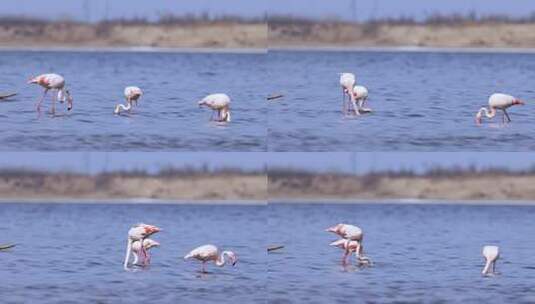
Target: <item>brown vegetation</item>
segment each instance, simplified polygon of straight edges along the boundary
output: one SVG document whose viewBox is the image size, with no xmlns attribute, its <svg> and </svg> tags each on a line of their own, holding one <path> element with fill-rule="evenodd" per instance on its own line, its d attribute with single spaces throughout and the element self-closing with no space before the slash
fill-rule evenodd
<svg viewBox="0 0 535 304">
<path fill-rule="evenodd" d="M 142 198 L 166 200 L 267 200 L 267 176 L 262 172 L 247 172 L 236 170 L 200 171 L 171 169 L 162 171 L 156 174 L 151 174 L 141 171 L 117 172 L 92 175 L 69 173 L 55 173 L 35 171 L 13 170 L 0 170 L 0 198 L 5 200 L 30 199 L 41 200 L 96 199 L 100 200 L 113 199 L 127 199 Z"/>
<path fill-rule="evenodd" d="M 359 176 L 334 173 L 319 174 L 281 170 L 273 170 L 269 172 L 269 180 L 268 191 L 270 199 L 309 199 L 313 200 L 330 199 L 362 199 L 366 200 L 383 199 L 419 199 L 462 200 L 535 200 L 535 171 L 517 172 L 496 169 L 480 171 L 476 170 L 449 170 L 435 169 L 422 174 L 417 174 L 408 171 L 371 173 Z"/>
</svg>

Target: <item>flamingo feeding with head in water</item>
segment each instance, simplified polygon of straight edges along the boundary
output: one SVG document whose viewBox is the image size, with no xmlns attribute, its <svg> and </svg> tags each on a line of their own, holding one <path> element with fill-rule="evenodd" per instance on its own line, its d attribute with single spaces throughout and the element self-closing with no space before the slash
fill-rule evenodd
<svg viewBox="0 0 535 304">
<path fill-rule="evenodd" d="M 144 240 L 153 234 L 161 231 L 162 230 L 158 227 L 141 223 L 132 227 L 128 232 L 128 239 L 126 256 L 124 262 L 124 269 L 128 271 L 128 264 L 129 262 L 133 244 L 135 241 L 139 241 L 141 245 L 144 244 Z M 145 261 L 147 256 L 147 252 L 144 246 L 140 246 L 140 250 L 137 254 Z"/>
<path fill-rule="evenodd" d="M 134 86 L 129 86 L 124 89 L 124 94 L 127 103 L 126 106 L 122 104 L 118 104 L 115 108 L 114 113 L 116 114 L 120 114 L 121 110 L 126 111 L 130 111 L 133 105 L 134 102 L 137 107 L 138 98 L 139 99 L 143 94 L 142 90 L 138 87 Z"/>
<path fill-rule="evenodd" d="M 237 263 L 238 259 L 235 253 L 231 251 L 224 251 L 220 253 L 217 247 L 213 245 L 204 245 L 194 249 L 184 256 L 184 260 L 194 258 L 202 262 L 201 272 L 205 273 L 205 263 L 211 261 L 215 262 L 215 265 L 221 267 L 225 265 L 227 261 L 233 266 Z"/>
<path fill-rule="evenodd" d="M 482 269 L 482 274 L 485 275 L 490 274 L 488 273 L 494 274 L 495 272 L 495 265 L 500 255 L 498 246 L 492 246 L 488 245 L 483 247 L 482 253 L 485 259 L 485 265 L 483 271 Z M 491 271 L 491 267 L 492 265 L 492 269 Z"/>
<path fill-rule="evenodd" d="M 161 244 L 149 238 L 145 238 L 143 241 L 144 251 L 145 249 L 146 253 L 145 259 L 141 260 L 142 264 L 138 264 L 139 260 L 139 256 L 141 255 L 141 241 L 136 241 L 132 243 L 132 251 L 134 258 L 133 266 L 134 265 L 143 266 L 150 265 L 151 259 L 150 249 L 154 247 L 159 247 L 160 245 Z"/>
<path fill-rule="evenodd" d="M 354 95 L 352 94 L 354 87 L 356 83 L 356 78 L 354 74 L 352 73 L 341 73 L 340 76 L 340 84 L 342 88 L 343 96 L 343 102 L 342 111 L 344 115 L 349 111 L 350 111 L 350 109 L 346 100 L 345 96 L 348 95 L 351 103 L 353 106 L 356 115 L 359 115 Z"/>
<path fill-rule="evenodd" d="M 217 93 L 219 94 L 211 94 L 203 98 L 202 100 L 198 102 L 199 107 L 205 106 L 210 108 L 214 111 L 212 114 L 211 120 L 214 120 L 213 115 L 217 110 L 218 116 L 216 121 L 221 122 L 231 122 L 230 109 L 230 103 L 231 101 L 229 96 L 225 94 Z"/>
<path fill-rule="evenodd" d="M 342 265 L 347 265 L 347 258 L 353 251 L 355 254 L 356 260 L 359 266 L 364 265 L 371 265 L 371 260 L 363 255 L 363 246 L 358 243 L 360 242 L 346 239 L 341 239 L 331 243 L 330 246 L 338 247 L 344 250 L 344 254 L 342 260 Z"/>
<path fill-rule="evenodd" d="M 45 89 L 43 94 L 36 106 L 37 111 L 40 112 L 40 108 L 43 101 L 46 95 L 49 90 L 57 90 L 57 95 L 53 95 L 53 101 L 51 111 L 53 115 L 55 112 L 55 104 L 57 99 L 62 103 L 67 101 L 67 110 L 71 110 L 73 106 L 73 99 L 70 93 L 66 88 L 65 83 L 65 79 L 60 75 L 51 73 L 49 74 L 43 74 L 32 78 L 31 77 L 27 84 L 37 84 Z"/>
<path fill-rule="evenodd" d="M 366 113 L 373 111 L 369 108 L 364 108 L 364 105 L 367 100 L 368 96 L 368 90 L 366 87 L 357 85 L 353 89 L 353 95 L 358 107 L 356 112 L 359 116 L 361 112 Z"/>
<path fill-rule="evenodd" d="M 363 239 L 363 233 L 362 229 L 356 226 L 347 224 L 340 223 L 334 226 L 327 228 L 326 231 L 334 233 L 347 240 L 356 241 L 357 245 L 356 252 L 361 252 L 360 246 L 361 246 Z M 345 260 L 347 254 L 344 254 L 343 259 Z"/>
<path fill-rule="evenodd" d="M 477 112 L 476 117 L 476 123 L 479 124 L 481 123 L 483 114 L 490 119 L 495 117 L 497 110 L 503 110 L 503 122 L 511 122 L 511 120 L 506 110 L 510 107 L 516 105 L 524 105 L 525 103 L 521 100 L 514 97 L 510 95 L 500 93 L 496 93 L 491 95 L 488 101 L 489 109 L 483 107 Z"/>
</svg>

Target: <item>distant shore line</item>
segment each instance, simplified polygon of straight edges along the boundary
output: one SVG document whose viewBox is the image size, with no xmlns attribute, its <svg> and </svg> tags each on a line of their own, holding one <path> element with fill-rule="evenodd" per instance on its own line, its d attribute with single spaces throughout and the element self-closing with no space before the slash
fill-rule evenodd
<svg viewBox="0 0 535 304">
<path fill-rule="evenodd" d="M 267 54 L 271 52 L 375 52 L 380 53 L 384 52 L 407 53 L 446 53 L 501 54 L 535 54 L 535 48 L 518 48 L 484 47 L 479 48 L 469 47 L 430 47 L 408 46 L 382 46 L 378 47 L 368 46 L 364 47 L 354 46 L 292 46 L 278 46 L 266 48 L 186 48 L 178 47 L 174 48 L 158 47 L 147 47 L 143 46 L 137 47 L 77 47 L 55 46 L 38 47 L 12 46 L 0 46 L 0 52 L 70 52 L 93 53 L 161 53 L 207 54 L 211 53 L 222 54 Z"/>
<path fill-rule="evenodd" d="M 270 199 L 268 205 L 302 205 L 320 205 L 338 204 L 351 205 L 442 205 L 475 206 L 535 206 L 535 200 L 501 200 L 497 199 L 481 200 L 465 200 L 443 199 L 421 199 L 413 198 L 371 199 L 346 199 L 324 198 L 303 199 L 297 198 L 279 198 L 275 199 Z"/>
<path fill-rule="evenodd" d="M 222 205 L 257 206 L 266 205 L 267 201 L 257 200 L 226 199 L 218 200 L 184 200 L 162 199 L 140 198 L 126 198 L 122 199 L 116 198 L 99 198 L 93 199 L 85 198 L 81 199 L 75 198 L 62 197 L 60 198 L 18 198 L 14 199 L 4 198 L 0 198 L 0 205 L 5 204 L 73 204 L 108 205 Z"/>
</svg>

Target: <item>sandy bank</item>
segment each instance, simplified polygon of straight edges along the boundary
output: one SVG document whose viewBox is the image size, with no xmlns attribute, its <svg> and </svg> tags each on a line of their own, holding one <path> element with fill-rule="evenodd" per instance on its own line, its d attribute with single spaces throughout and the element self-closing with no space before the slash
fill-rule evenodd
<svg viewBox="0 0 535 304">
<path fill-rule="evenodd" d="M 513 48 L 528 49 L 535 48 L 535 23 L 501 23 L 497 22 L 450 24 L 390 24 L 386 23 L 372 24 L 359 24 L 326 22 L 306 23 L 269 23 L 269 47 L 345 47 L 349 48 L 362 47 L 411 47 L 450 48 Z"/>
<path fill-rule="evenodd" d="M 56 47 L 71 48 L 104 48 L 109 47 L 122 48 L 135 47 L 140 48 L 144 47 L 161 48 L 192 48 L 241 49 L 248 48 L 265 49 L 267 45 L 267 25 L 262 23 L 215 22 L 211 23 L 198 23 L 174 25 L 154 24 L 95 24 L 49 22 L 47 23 L 0 24 L 0 47 L 29 48 L 52 48 Z"/>
<path fill-rule="evenodd" d="M 339 200 L 353 201 L 358 200 L 366 201 L 389 200 L 403 200 L 409 202 L 445 200 L 452 201 L 510 201 L 515 200 L 528 202 L 535 201 L 535 175 L 524 176 L 507 175 L 481 175 L 438 177 L 423 177 L 349 176 L 326 175 L 306 176 L 270 177 L 268 188 L 270 200 L 312 201 Z"/>
<path fill-rule="evenodd" d="M 42 175 L 0 176 L 0 199 L 5 202 L 16 201 L 48 201 L 52 200 L 61 202 L 74 201 L 86 202 L 121 201 L 146 203 L 155 202 L 168 202 L 185 203 L 193 201 L 197 202 L 238 201 L 265 201 L 267 197 L 267 177 L 262 175 L 205 175 L 197 176 L 169 177 L 147 176 L 143 177 L 127 176 L 94 176 L 55 174 Z"/>
</svg>

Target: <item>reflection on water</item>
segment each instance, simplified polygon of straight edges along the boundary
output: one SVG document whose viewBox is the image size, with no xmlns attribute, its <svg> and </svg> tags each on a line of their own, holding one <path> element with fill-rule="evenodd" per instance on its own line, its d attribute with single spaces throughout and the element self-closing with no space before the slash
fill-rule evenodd
<svg viewBox="0 0 535 304">
<path fill-rule="evenodd" d="M 0 225 L 1 243 L 13 241 L 18 243 L 17 247 L 9 251 L 0 252 L 0 275 L 3 279 L 0 288 L 3 303 L 119 303 L 123 302 L 180 303 L 218 302 L 223 303 L 265 303 L 266 260 L 265 247 L 265 206 L 198 206 L 176 205 L 63 205 L 1 204 L 0 209 Z M 124 271 L 122 267 L 125 252 L 127 231 L 131 225 L 141 221 L 158 225 L 164 230 L 152 237 L 161 243 L 161 247 L 152 249 L 152 263 L 148 270 Z M 211 264 L 207 266 L 209 274 L 203 275 L 199 274 L 200 265 L 192 261 L 184 262 L 182 257 L 196 246 L 212 242 L 222 248 L 233 250 L 240 256 L 236 267 L 216 267 Z"/>
<path fill-rule="evenodd" d="M 531 84 L 535 74 L 535 54 L 487 54 L 368 52 L 297 52 L 275 51 L 268 54 L 269 92 L 285 92 L 285 98 L 270 103 L 268 151 L 377 151 L 396 150 L 419 151 L 470 151 L 477 150 L 510 151 L 535 150 L 535 134 L 531 131 L 535 117 L 535 111 L 531 102 L 535 92 Z M 373 109 L 373 113 L 355 117 L 342 117 L 342 97 L 339 81 L 339 72 L 356 72 L 357 84 L 366 86 L 369 90 L 368 106 Z M 509 112 L 513 122 L 505 127 L 501 123 L 501 113 L 492 121 L 478 127 L 475 123 L 475 114 L 480 107 L 487 105 L 488 97 L 495 92 L 505 92 L 527 100 L 527 105 L 511 108 Z"/>
<path fill-rule="evenodd" d="M 3 150 L 80 150 L 189 151 L 195 150 L 210 151 L 266 151 L 266 111 L 264 81 L 264 54 L 211 54 L 98 52 L 94 53 L 64 52 L 0 52 L 0 68 L 2 72 L 0 91 L 18 91 L 18 95 L 9 102 L 2 102 L 0 110 L 0 126 L 3 131 L 0 135 Z M 38 116 L 35 110 L 35 104 L 42 94 L 41 87 L 25 84 L 29 76 L 49 72 L 56 72 L 64 76 L 74 98 L 74 110 L 66 115 L 66 107 L 58 103 L 56 117 L 47 114 L 51 103 L 51 93 L 43 104 L 43 114 Z M 226 92 L 232 99 L 233 122 L 224 126 L 209 121 L 211 111 L 198 108 L 197 102 L 208 93 Z M 119 116 L 112 114 L 116 104 L 124 102 L 123 89 L 130 85 L 139 86 L 145 93 L 132 113 Z"/>
<path fill-rule="evenodd" d="M 467 206 L 431 205 L 297 205 L 269 204 L 269 242 L 285 244 L 284 250 L 268 254 L 269 273 L 268 280 L 270 303 L 300 303 L 421 302 L 475 302 L 480 303 L 531 302 L 535 300 L 532 291 L 532 284 L 535 280 L 532 255 L 535 250 L 535 239 L 531 236 L 535 230 L 535 207 Z M 375 264 L 371 267 L 341 266 L 342 250 L 329 246 L 330 242 L 337 239 L 336 235 L 324 232 L 325 228 L 340 222 L 353 223 L 363 228 L 365 253 Z M 483 278 L 480 273 L 484 265 L 481 249 L 484 244 L 498 244 L 503 252 L 496 269 L 500 274 L 490 278 Z"/>
</svg>

